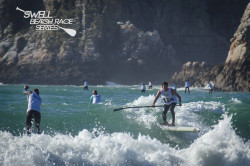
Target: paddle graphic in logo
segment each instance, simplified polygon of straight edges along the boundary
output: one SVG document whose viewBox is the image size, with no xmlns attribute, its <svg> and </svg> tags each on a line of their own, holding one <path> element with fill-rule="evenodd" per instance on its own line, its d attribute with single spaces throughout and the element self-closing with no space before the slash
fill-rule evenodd
<svg viewBox="0 0 250 166">
<path fill-rule="evenodd" d="M 59 24 L 65 25 L 69 25 L 73 23 L 73 19 L 55 19 L 51 17 L 50 16 L 50 11 L 39 11 L 36 13 L 32 13 L 32 11 L 25 11 L 17 7 L 16 10 L 18 10 L 24 13 L 24 18 L 30 18 L 30 24 L 32 24 L 36 25 L 36 30 L 56 30 L 61 29 L 71 36 L 74 37 L 76 34 L 76 30 L 68 28 L 64 28 L 58 25 L 61 25 Z"/>
</svg>

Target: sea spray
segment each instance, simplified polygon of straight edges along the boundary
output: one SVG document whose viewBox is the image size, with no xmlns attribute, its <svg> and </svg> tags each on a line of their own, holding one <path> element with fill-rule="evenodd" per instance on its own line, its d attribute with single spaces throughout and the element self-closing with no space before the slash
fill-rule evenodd
<svg viewBox="0 0 250 166">
<path fill-rule="evenodd" d="M 223 114 L 223 119 L 218 121 L 220 122 L 216 125 L 214 125 L 214 128 L 196 140 L 191 144 L 189 148 L 179 151 L 185 156 L 190 159 L 189 161 L 194 165 L 229 165 L 236 166 L 238 165 L 245 166 L 249 165 L 250 161 L 250 143 L 249 141 L 245 143 L 235 132 L 231 124 L 232 115 Z"/>
<path fill-rule="evenodd" d="M 13 136 L 7 132 L 0 132 L 1 143 L 1 147 L 0 165 L 48 165 L 52 164 L 56 165 L 60 164 L 67 165 L 148 165 L 182 165 L 180 166 L 189 165 L 226 165 L 239 166 L 237 165 L 247 166 L 250 161 L 250 146 L 249 142 L 244 143 L 244 142 L 240 137 L 236 135 L 231 125 L 231 116 L 223 115 L 223 119 L 208 132 L 197 139 L 187 148 L 181 149 L 172 147 L 167 144 L 163 144 L 159 140 L 140 134 L 135 139 L 130 133 L 111 133 L 113 134 L 104 133 L 96 134 L 85 129 L 81 131 L 75 136 L 58 134 L 52 137 L 44 134 L 40 135 L 34 135 L 30 137 L 24 136 Z"/>
</svg>

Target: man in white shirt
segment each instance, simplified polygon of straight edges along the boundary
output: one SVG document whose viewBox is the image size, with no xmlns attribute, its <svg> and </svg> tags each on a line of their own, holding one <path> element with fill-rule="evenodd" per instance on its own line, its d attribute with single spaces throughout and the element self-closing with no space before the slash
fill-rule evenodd
<svg viewBox="0 0 250 166">
<path fill-rule="evenodd" d="M 84 90 L 88 90 L 88 84 L 87 80 L 84 80 Z"/>
<path fill-rule="evenodd" d="M 185 85 L 185 94 L 187 89 L 188 91 L 189 95 L 190 94 L 190 90 L 189 89 L 190 85 L 189 80 L 186 80 Z"/>
<path fill-rule="evenodd" d="M 162 121 L 161 125 L 168 125 L 167 118 L 167 116 L 166 116 L 169 109 L 169 107 L 171 112 L 172 118 L 172 124 L 171 122 L 170 126 L 175 126 L 175 112 L 174 110 L 177 103 L 177 97 L 179 101 L 179 106 L 182 106 L 181 102 L 181 98 L 178 93 L 171 88 L 168 88 L 168 84 L 167 82 L 163 82 L 162 84 L 162 88 L 158 91 L 156 96 L 153 102 L 152 106 L 154 107 L 156 102 L 161 94 L 162 98 L 163 96 L 164 106 L 164 110 L 162 114 L 163 122 Z"/>
<path fill-rule="evenodd" d="M 152 89 L 152 84 L 150 80 L 149 83 L 149 89 Z"/>
</svg>

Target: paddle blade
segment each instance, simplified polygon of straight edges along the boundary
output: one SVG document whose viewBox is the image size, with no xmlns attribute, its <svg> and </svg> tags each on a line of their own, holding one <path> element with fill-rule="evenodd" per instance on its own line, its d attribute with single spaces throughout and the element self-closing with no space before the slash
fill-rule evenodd
<svg viewBox="0 0 250 166">
<path fill-rule="evenodd" d="M 76 30 L 70 29 L 64 29 L 66 33 L 67 33 L 71 36 L 74 37 L 76 34 Z"/>
<path fill-rule="evenodd" d="M 113 110 L 115 113 L 115 111 L 119 111 L 123 109 L 124 108 L 118 108 Z"/>
<path fill-rule="evenodd" d="M 67 28 L 65 28 L 58 26 L 59 28 L 63 30 L 68 34 L 73 37 L 76 35 L 76 30 Z"/>
</svg>

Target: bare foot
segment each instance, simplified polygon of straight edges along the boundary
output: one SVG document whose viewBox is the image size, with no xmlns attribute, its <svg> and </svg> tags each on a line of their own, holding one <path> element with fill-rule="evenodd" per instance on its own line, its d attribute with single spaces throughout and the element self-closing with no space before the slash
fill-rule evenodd
<svg viewBox="0 0 250 166">
<path fill-rule="evenodd" d="M 167 125 L 169 124 L 165 121 L 159 124 L 163 125 Z"/>
<path fill-rule="evenodd" d="M 175 126 L 175 124 L 173 123 L 171 123 L 170 126 Z"/>
</svg>

